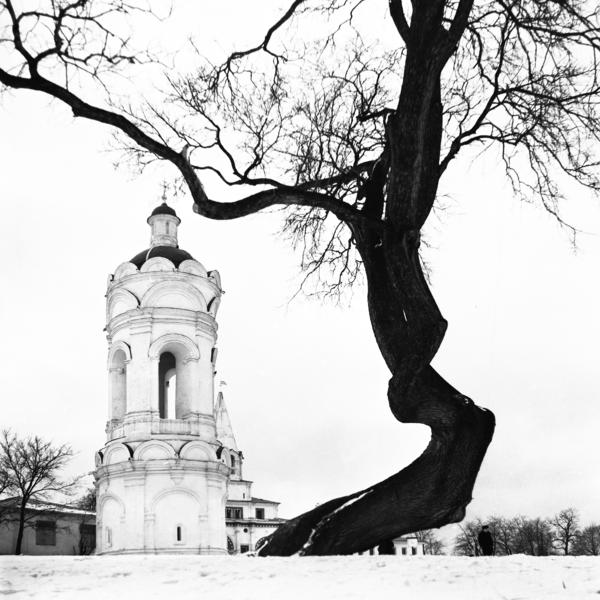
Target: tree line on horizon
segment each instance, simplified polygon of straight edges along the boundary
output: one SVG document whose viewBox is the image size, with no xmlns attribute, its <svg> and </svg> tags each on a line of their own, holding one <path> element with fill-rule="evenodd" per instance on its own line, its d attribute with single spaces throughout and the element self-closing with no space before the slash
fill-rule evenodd
<svg viewBox="0 0 600 600">
<path fill-rule="evenodd" d="M 485 519 L 477 518 L 464 521 L 459 525 L 460 531 L 454 542 L 453 555 L 476 556 L 482 554 L 476 539 L 482 526 L 487 525 L 493 536 L 495 546 L 494 551 L 495 555 L 525 554 L 535 556 L 564 555 L 581 555 L 596 556 L 600 555 L 600 524 L 596 523 L 582 524 L 577 509 L 571 507 L 561 510 L 552 517 L 529 517 L 521 515 L 512 517 L 492 516 Z"/>
</svg>

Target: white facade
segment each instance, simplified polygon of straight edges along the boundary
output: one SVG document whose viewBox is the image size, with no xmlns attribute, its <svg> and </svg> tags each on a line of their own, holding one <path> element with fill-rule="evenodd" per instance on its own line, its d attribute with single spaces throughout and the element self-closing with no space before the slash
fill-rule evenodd
<svg viewBox="0 0 600 600">
<path fill-rule="evenodd" d="M 222 394 L 214 401 L 214 383 L 217 331 L 216 316 L 222 293 L 219 272 L 207 270 L 178 246 L 177 229 L 180 221 L 174 211 L 164 203 L 154 210 L 148 221 L 152 229 L 150 247 L 118 267 L 108 281 L 107 299 L 108 377 L 109 382 L 107 443 L 96 455 L 97 515 L 97 553 L 171 553 L 222 554 L 253 550 L 258 537 L 250 533 L 260 529 L 263 537 L 273 532 L 281 522 L 277 517 L 277 503 L 261 500 L 254 508 L 250 483 L 242 478 L 243 455 L 238 449 Z M 251 516 L 247 509 L 244 523 L 226 518 L 227 498 L 253 507 Z"/>
<path fill-rule="evenodd" d="M 97 553 L 159 552 L 222 554 L 227 552 L 224 514 L 230 468 L 221 444 L 217 439 L 213 400 L 214 357 L 217 334 L 216 314 L 222 292 L 218 271 L 209 272 L 177 245 L 177 227 L 180 222 L 172 209 L 163 204 L 148 219 L 152 232 L 150 248 L 119 266 L 109 280 L 107 294 L 107 320 L 109 392 L 106 446 L 96 455 L 97 509 Z"/>
<path fill-rule="evenodd" d="M 420 556 L 424 554 L 424 546 L 422 542 L 419 542 L 417 537 L 412 535 L 407 535 L 393 539 L 395 554 L 403 556 Z"/>
</svg>

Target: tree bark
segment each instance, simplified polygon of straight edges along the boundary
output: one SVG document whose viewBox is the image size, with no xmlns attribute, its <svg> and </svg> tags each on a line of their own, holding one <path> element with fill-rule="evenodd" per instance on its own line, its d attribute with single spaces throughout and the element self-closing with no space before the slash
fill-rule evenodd
<svg viewBox="0 0 600 600">
<path fill-rule="evenodd" d="M 19 520 L 17 538 L 15 548 L 15 555 L 20 555 L 22 551 L 22 542 L 24 533 L 25 519 L 26 510 L 27 502 L 24 500 L 21 501 L 19 512 Z"/>
</svg>

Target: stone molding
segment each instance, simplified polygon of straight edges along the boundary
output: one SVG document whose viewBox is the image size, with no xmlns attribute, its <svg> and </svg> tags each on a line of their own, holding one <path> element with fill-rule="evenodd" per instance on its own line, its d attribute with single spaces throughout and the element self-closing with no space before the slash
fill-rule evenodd
<svg viewBox="0 0 600 600">
<path fill-rule="evenodd" d="M 143 333 L 151 333 L 154 323 L 166 323 L 176 325 L 191 325 L 195 327 L 196 334 L 211 340 L 215 340 L 218 327 L 213 316 L 207 312 L 195 311 L 189 309 L 157 307 L 145 307 L 123 313 L 115 317 L 106 326 L 107 335 L 110 340 L 119 332 L 129 329 L 132 335 Z"/>
<path fill-rule="evenodd" d="M 175 350 L 180 347 L 184 348 L 186 352 L 181 358 L 185 363 L 191 361 L 196 361 L 200 359 L 200 352 L 196 343 L 189 337 L 179 333 L 168 333 L 162 335 L 152 342 L 148 350 L 148 357 L 155 360 L 160 357 L 163 351 Z"/>
<path fill-rule="evenodd" d="M 203 293 L 196 287 L 185 281 L 165 281 L 163 280 L 156 283 L 147 290 L 142 297 L 140 304 L 142 308 L 148 307 L 159 308 L 171 308 L 154 303 L 164 294 L 179 294 L 191 302 L 196 307 L 187 309 L 208 312 L 207 307 L 208 303 Z"/>
</svg>

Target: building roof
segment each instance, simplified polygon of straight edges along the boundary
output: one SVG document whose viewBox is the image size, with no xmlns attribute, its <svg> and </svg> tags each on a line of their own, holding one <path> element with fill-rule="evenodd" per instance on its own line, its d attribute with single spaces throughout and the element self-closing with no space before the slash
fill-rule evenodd
<svg viewBox="0 0 600 600">
<path fill-rule="evenodd" d="M 214 411 L 217 431 L 217 439 L 226 447 L 237 452 L 238 450 L 231 423 L 225 403 L 223 394 L 220 390 L 218 393 Z"/>
<path fill-rule="evenodd" d="M 151 212 L 151 217 L 156 215 L 165 214 L 173 216 L 178 218 L 176 213 L 174 209 L 167 205 L 165 201 L 157 207 Z"/>
<path fill-rule="evenodd" d="M 65 504 L 56 503 L 34 499 L 30 499 L 27 504 L 27 510 L 38 512 L 49 512 L 67 514 L 87 515 L 91 516 L 95 515 L 95 511 L 89 511 Z M 20 507 L 21 499 L 20 497 L 11 497 L 0 500 L 0 506 L 6 508 L 14 508 L 16 509 Z"/>
<path fill-rule="evenodd" d="M 160 257 L 166 258 L 172 262 L 177 269 L 181 263 L 186 260 L 194 260 L 191 254 L 186 251 L 174 246 L 153 246 L 135 255 L 129 262 L 133 263 L 139 270 L 145 262 L 151 258 Z"/>
<path fill-rule="evenodd" d="M 279 505 L 282 503 L 255 497 L 251 498 L 237 499 L 232 499 L 228 498 L 226 501 L 228 506 L 233 506 L 242 503 L 259 503 L 264 504 Z"/>
<path fill-rule="evenodd" d="M 266 503 L 270 504 L 274 504 L 279 505 L 280 503 L 278 502 L 260 498 L 254 497 L 251 500 L 255 502 Z"/>
</svg>

